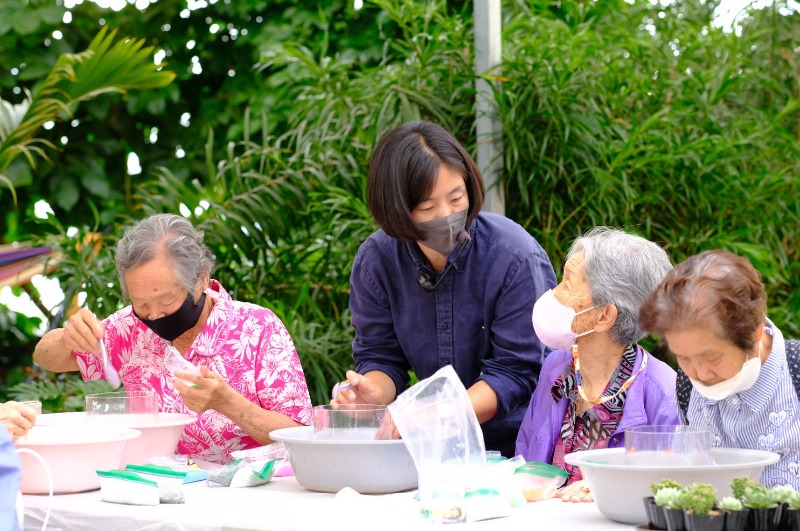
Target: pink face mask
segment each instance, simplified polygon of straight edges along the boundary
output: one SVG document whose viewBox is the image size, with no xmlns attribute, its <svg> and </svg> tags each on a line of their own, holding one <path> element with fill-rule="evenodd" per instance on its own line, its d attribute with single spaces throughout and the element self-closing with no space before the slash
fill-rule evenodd
<svg viewBox="0 0 800 531">
<path fill-rule="evenodd" d="M 533 308 L 532 321 L 535 332 L 539 339 L 547 346 L 554 349 L 570 349 L 577 338 L 592 333 L 594 329 L 578 334 L 572 331 L 572 323 L 575 317 L 594 308 L 594 306 L 578 312 L 568 306 L 561 304 L 555 297 L 554 293 L 551 288 L 537 300 Z"/>
</svg>

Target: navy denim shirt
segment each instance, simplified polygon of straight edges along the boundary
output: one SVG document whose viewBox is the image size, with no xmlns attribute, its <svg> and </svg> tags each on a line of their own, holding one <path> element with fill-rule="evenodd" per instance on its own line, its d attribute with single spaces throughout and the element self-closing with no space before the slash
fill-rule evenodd
<svg viewBox="0 0 800 531">
<path fill-rule="evenodd" d="M 419 379 L 427 378 L 443 366 L 451 364 L 467 389 L 479 380 L 484 380 L 496 392 L 498 407 L 495 418 L 481 425 L 487 449 L 499 450 L 506 455 L 512 455 L 518 430 L 536 383 L 545 352 L 532 327 L 531 316 L 533 304 L 546 291 L 556 286 L 555 274 L 546 253 L 530 234 L 512 220 L 496 214 L 481 212 L 469 228 L 471 239 L 458 255 L 458 245 L 448 259 L 453 265 L 433 292 L 428 292 L 419 285 L 418 278 L 423 271 L 435 282 L 442 276 L 431 268 L 417 245 L 393 238 L 380 230 L 370 236 L 361 246 L 355 258 L 352 271 L 350 305 L 355 335 L 353 350 L 356 371 L 362 374 L 375 370 L 385 373 L 393 380 L 399 395 L 409 382 L 408 370 L 412 368 Z"/>
</svg>

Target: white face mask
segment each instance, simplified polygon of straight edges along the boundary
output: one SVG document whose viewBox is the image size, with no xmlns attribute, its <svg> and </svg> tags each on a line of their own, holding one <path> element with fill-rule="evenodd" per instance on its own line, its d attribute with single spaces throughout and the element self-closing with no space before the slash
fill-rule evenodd
<svg viewBox="0 0 800 531">
<path fill-rule="evenodd" d="M 744 362 L 742 368 L 734 377 L 716 384 L 708 386 L 695 379 L 690 378 L 691 383 L 700 394 L 709 399 L 718 401 L 726 398 L 734 394 L 748 390 L 754 385 L 760 375 L 761 363 L 760 355 L 755 355 Z"/>
<path fill-rule="evenodd" d="M 578 312 L 568 306 L 561 304 L 555 297 L 554 293 L 551 288 L 537 300 L 532 310 L 532 323 L 537 336 L 546 346 L 555 349 L 570 349 L 577 338 L 593 332 L 594 329 L 578 334 L 572 331 L 572 324 L 575 317 L 594 308 L 594 306 Z"/>
</svg>

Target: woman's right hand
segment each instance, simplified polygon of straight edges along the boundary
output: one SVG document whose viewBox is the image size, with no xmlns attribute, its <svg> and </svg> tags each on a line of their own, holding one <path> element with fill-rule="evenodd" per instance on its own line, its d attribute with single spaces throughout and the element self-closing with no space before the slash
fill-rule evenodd
<svg viewBox="0 0 800 531">
<path fill-rule="evenodd" d="M 346 383 L 350 383 L 350 388 L 338 392 L 331 401 L 331 405 L 356 404 L 382 404 L 382 390 L 379 385 L 366 376 L 357 373 L 351 370 L 346 372 Z M 339 388 L 343 385 L 339 383 Z"/>
<path fill-rule="evenodd" d="M 36 411 L 32 408 L 26 405 L 12 401 L 4 403 L 0 403 L 0 424 L 4 425 L 11 435 L 14 442 L 20 437 L 26 435 L 29 430 L 34 426 L 36 417 Z"/>
<path fill-rule="evenodd" d="M 64 327 L 63 340 L 66 346 L 72 351 L 91 352 L 98 356 L 100 355 L 100 351 L 99 340 L 104 336 L 104 328 L 102 322 L 89 310 L 85 308 L 81 308 L 69 318 Z"/>
</svg>

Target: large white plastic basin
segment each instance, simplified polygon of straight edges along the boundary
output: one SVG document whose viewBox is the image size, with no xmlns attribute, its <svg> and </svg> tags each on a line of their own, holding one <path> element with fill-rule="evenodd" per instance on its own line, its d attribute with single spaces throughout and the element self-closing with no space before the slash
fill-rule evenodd
<svg viewBox="0 0 800 531">
<path fill-rule="evenodd" d="M 397 492 L 417 488 L 417 470 L 403 440 L 367 440 L 321 439 L 316 436 L 312 425 L 274 430 L 270 434 L 271 438 L 284 444 L 297 481 L 307 489 L 324 492 L 336 492 L 348 486 L 360 493 L 376 494 Z"/>
<path fill-rule="evenodd" d="M 777 462 L 780 458 L 778 454 L 766 451 L 745 449 L 715 448 L 711 450 L 715 465 L 675 466 L 632 466 L 625 463 L 625 448 L 576 451 L 565 456 L 565 461 L 574 466 L 579 466 L 600 511 L 609 519 L 630 524 L 640 524 L 648 521 L 643 502 L 643 498 L 651 495 L 650 485 L 666 478 L 672 479 L 684 486 L 694 482 L 712 483 L 719 497 L 731 495 L 730 483 L 734 477 L 746 476 L 757 482 L 764 468 Z"/>
<path fill-rule="evenodd" d="M 26 448 L 39 453 L 47 464 L 52 477 L 54 493 L 70 493 L 81 492 L 100 488 L 100 482 L 95 470 L 105 470 L 119 467 L 126 443 L 140 437 L 141 431 L 123 427 L 63 426 L 43 426 L 37 425 L 29 431 L 27 436 L 19 439 L 16 444 L 17 448 Z M 20 454 L 22 472 L 22 484 L 21 489 L 24 494 L 48 494 L 49 485 L 45 469 L 36 457 L 24 452 Z"/>
<path fill-rule="evenodd" d="M 196 421 L 197 417 L 193 415 L 178 413 L 159 413 L 155 415 L 128 414 L 124 415 L 88 415 L 84 412 L 45 414 L 37 417 L 36 425 L 67 426 L 84 425 L 90 427 L 119 427 L 132 428 L 140 431 L 142 436 L 128 442 L 124 449 L 119 467 L 123 468 L 128 464 L 147 464 L 151 457 L 170 456 L 174 454 L 185 426 Z"/>
</svg>

